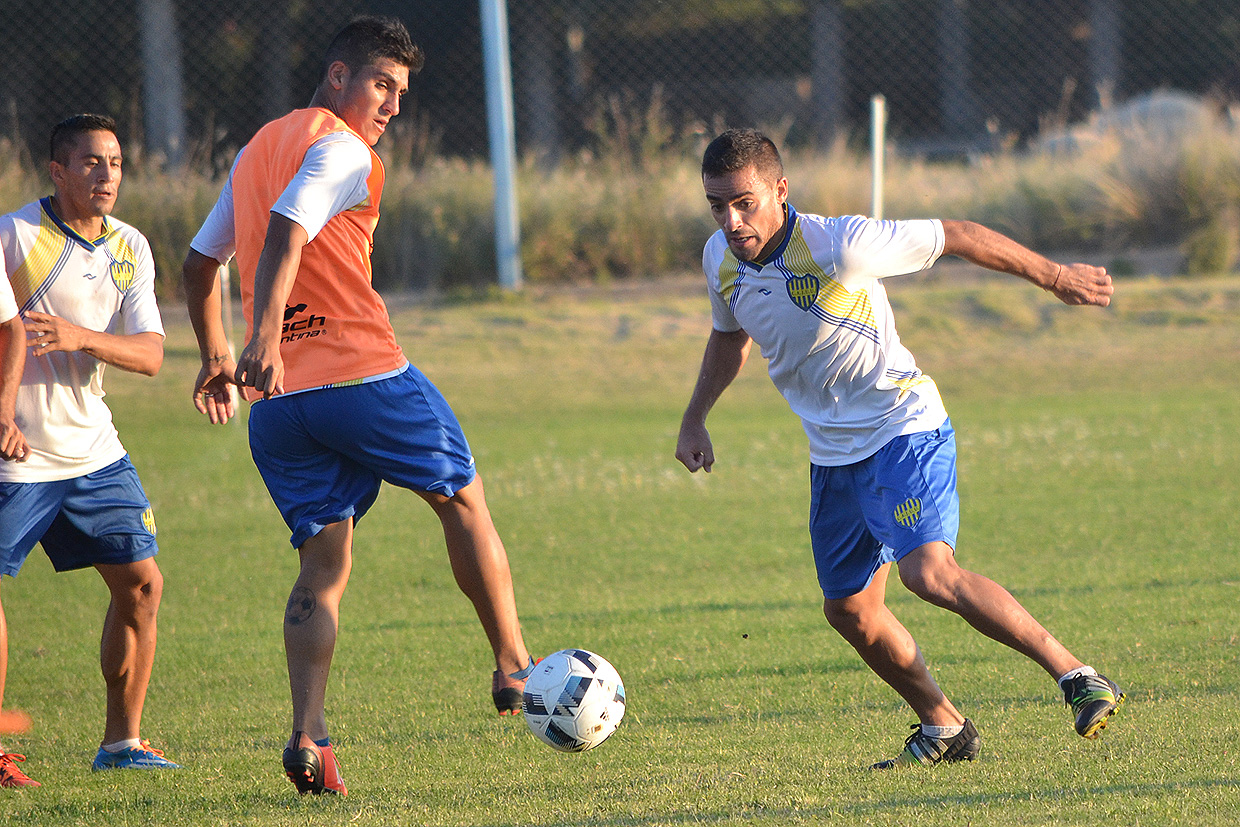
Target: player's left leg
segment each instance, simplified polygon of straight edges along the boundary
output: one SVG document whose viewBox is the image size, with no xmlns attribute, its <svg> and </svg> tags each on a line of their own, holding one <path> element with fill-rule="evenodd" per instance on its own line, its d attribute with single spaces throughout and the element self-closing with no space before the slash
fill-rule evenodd
<svg viewBox="0 0 1240 827">
<path fill-rule="evenodd" d="M 902 583 L 922 599 L 955 612 L 982 633 L 1034 660 L 1058 681 L 1074 713 L 1077 731 L 1088 738 L 1096 734 L 1124 699 L 1118 688 L 1083 664 L 1033 618 L 1005 588 L 983 576 L 960 568 L 953 556 L 959 524 L 959 500 L 956 489 L 956 443 L 950 422 L 945 422 L 937 430 L 895 438 L 866 464 L 873 477 L 865 488 L 868 525 L 893 550 Z"/>
<path fill-rule="evenodd" d="M 157 614 L 162 597 L 163 577 L 153 557 L 138 562 L 125 564 L 97 564 L 96 568 L 110 591 L 111 599 L 105 618 L 101 640 L 101 667 L 107 689 L 106 717 L 104 744 L 138 738 L 146 694 L 153 667 L 157 638 Z"/>
<path fill-rule="evenodd" d="M 518 709 L 525 675 L 532 661 L 524 643 L 518 618 L 510 567 L 504 546 L 491 518 L 486 502 L 481 479 L 475 475 L 474 480 L 449 497 L 429 492 L 418 492 L 432 507 L 441 521 L 451 565 L 457 584 L 473 605 L 492 648 L 497 668 L 493 676 L 492 693 L 500 714 Z"/>
<path fill-rule="evenodd" d="M 140 737 L 141 720 L 155 656 L 157 641 L 157 617 L 163 589 L 163 576 L 152 556 L 131 563 L 94 565 L 108 587 L 111 597 L 101 637 L 100 662 L 106 686 L 106 717 L 103 744 L 92 765 L 93 770 L 118 769 L 174 769 L 178 767 Z"/>
<path fill-rule="evenodd" d="M 914 594 L 931 603 L 954 612 L 980 632 L 1032 659 L 1057 680 L 1074 715 L 1076 729 L 1083 737 L 1095 737 L 1126 697 L 1113 682 L 1086 666 L 1044 628 L 1005 588 L 984 576 L 964 569 L 957 564 L 951 547 L 942 542 L 932 542 L 915 549 L 899 561 L 899 573 L 902 581 Z"/>
<path fill-rule="evenodd" d="M 958 614 L 981 633 L 1029 657 L 1056 678 L 1084 665 L 1057 640 L 1003 587 L 982 575 L 964 569 L 957 564 L 952 548 L 943 542 L 932 542 L 918 548 L 903 557 L 898 564 L 900 579 L 909 590 L 922 599 Z"/>
</svg>

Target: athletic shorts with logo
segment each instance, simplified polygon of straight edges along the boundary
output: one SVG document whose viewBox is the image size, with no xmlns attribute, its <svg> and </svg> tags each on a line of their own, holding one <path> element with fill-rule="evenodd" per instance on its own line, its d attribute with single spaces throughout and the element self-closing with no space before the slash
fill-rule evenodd
<svg viewBox="0 0 1240 827">
<path fill-rule="evenodd" d="M 475 479 L 474 459 L 457 418 L 442 395 L 412 363 L 398 375 L 376 381 L 281 395 L 253 403 L 250 411 L 249 432 L 252 456 L 273 500 L 292 533 L 290 541 L 297 548 L 328 525 L 351 518 L 359 521 L 376 499 L 383 481 L 411 490 L 437 493 L 450 497 Z"/>
<path fill-rule="evenodd" d="M 941 541 L 955 549 L 959 527 L 959 500 L 956 488 L 956 442 L 949 419 L 936 430 L 895 437 L 867 460 L 834 467 L 811 465 L 811 494 L 810 525 L 813 550 L 819 582 L 826 599 L 841 599 L 865 590 L 882 564 L 900 561 L 905 555 L 928 542 Z"/>
<path fill-rule="evenodd" d="M 47 482 L 0 482 L 0 574 L 16 576 L 33 547 L 40 543 L 58 573 L 98 564 L 126 564 L 152 557 L 157 553 L 156 530 L 152 509 L 130 458 L 126 456 L 111 465 L 79 477 Z"/>
</svg>

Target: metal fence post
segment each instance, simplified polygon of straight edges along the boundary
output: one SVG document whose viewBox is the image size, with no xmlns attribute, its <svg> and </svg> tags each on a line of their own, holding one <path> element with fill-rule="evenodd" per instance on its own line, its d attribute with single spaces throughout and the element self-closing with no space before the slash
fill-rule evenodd
<svg viewBox="0 0 1240 827">
<path fill-rule="evenodd" d="M 884 207 L 884 180 L 886 113 L 886 101 L 884 95 L 874 95 L 871 99 L 871 147 L 872 185 L 871 189 L 872 217 L 882 220 Z"/>
<path fill-rule="evenodd" d="M 522 272 L 520 256 L 519 220 L 517 205 L 515 134 L 506 6 L 506 0 L 481 0 L 481 8 L 488 131 L 495 186 L 496 251 L 500 286 L 514 291 L 522 286 Z"/>
</svg>

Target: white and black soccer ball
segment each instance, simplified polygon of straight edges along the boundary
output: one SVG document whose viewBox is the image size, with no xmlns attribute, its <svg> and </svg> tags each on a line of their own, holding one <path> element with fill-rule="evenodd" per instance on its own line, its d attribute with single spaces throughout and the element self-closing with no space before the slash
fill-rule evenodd
<svg viewBox="0 0 1240 827">
<path fill-rule="evenodd" d="M 580 752 L 597 747 L 612 734 L 620 723 L 625 711 L 625 690 L 619 673 L 609 662 L 597 654 L 581 649 L 565 649 L 542 658 L 526 681 L 522 706 L 524 717 L 532 732 L 541 740 L 559 751 Z"/>
</svg>

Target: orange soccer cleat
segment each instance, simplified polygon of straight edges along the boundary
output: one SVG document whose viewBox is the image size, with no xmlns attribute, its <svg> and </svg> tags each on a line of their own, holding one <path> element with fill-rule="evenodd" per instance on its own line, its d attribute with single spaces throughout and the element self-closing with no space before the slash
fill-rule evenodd
<svg viewBox="0 0 1240 827">
<path fill-rule="evenodd" d="M 0 788 L 41 787 L 40 783 L 30 778 L 19 769 L 16 764 L 26 760 L 24 755 L 13 754 L 0 752 Z"/>
</svg>

